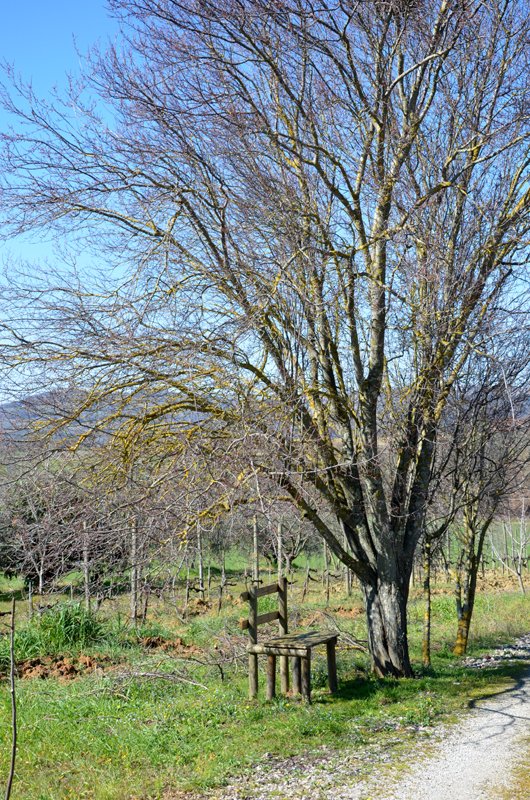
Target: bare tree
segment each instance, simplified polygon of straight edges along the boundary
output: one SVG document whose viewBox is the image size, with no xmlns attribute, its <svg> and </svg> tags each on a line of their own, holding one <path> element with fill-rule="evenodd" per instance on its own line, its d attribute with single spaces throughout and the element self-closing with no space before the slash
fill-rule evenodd
<svg viewBox="0 0 530 800">
<path fill-rule="evenodd" d="M 527 513 L 526 497 L 518 498 L 520 504 L 520 514 L 518 522 L 514 523 L 510 515 L 502 521 L 502 528 L 506 545 L 504 553 L 494 545 L 492 537 L 492 553 L 503 566 L 516 577 L 522 594 L 526 594 L 524 579 L 524 571 L 528 564 L 529 558 L 530 536 L 526 519 Z M 510 553 L 508 549 L 508 543 L 510 547 Z"/>
<path fill-rule="evenodd" d="M 108 288 L 54 277 L 47 288 L 32 281 L 24 288 L 11 282 L 13 294 L 32 302 L 30 321 L 10 323 L 22 348 L 18 359 L 57 383 L 68 380 L 85 388 L 78 413 L 113 402 L 112 411 L 90 429 L 104 429 L 132 445 L 149 436 L 167 456 L 187 447 L 210 472 L 219 508 L 254 492 L 256 475 L 278 489 L 318 531 L 334 554 L 360 579 L 365 595 L 372 665 L 377 674 L 412 675 L 405 618 L 411 565 L 423 529 L 436 437 L 447 401 L 480 332 L 501 306 L 516 305 L 530 223 L 528 14 L 523 0 L 440 0 L 434 3 L 328 3 L 212 0 L 113 0 L 111 6 L 122 21 L 123 41 L 87 64 L 86 83 L 63 100 L 40 102 L 19 83 L 4 102 L 17 118 L 17 129 L 3 135 L 3 206 L 9 232 L 43 226 L 99 250 L 108 266 L 128 264 L 128 279 Z"/>
<path fill-rule="evenodd" d="M 435 517 L 426 533 L 427 544 L 431 537 L 431 529 L 435 530 L 435 541 L 446 531 L 451 531 L 457 551 L 454 572 L 458 627 L 454 652 L 459 656 L 466 652 L 477 587 L 477 581 L 487 535 L 505 506 L 524 483 L 528 448 L 528 343 L 525 331 L 497 329 L 496 334 L 497 345 L 483 341 L 460 378 L 446 409 L 445 419 L 440 431 L 437 464 L 439 475 L 433 490 L 437 496 L 430 516 Z"/>
</svg>

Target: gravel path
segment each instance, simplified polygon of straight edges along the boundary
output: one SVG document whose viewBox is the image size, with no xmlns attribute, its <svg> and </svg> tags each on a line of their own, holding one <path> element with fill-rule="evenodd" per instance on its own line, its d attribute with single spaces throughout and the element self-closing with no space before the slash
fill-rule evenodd
<svg viewBox="0 0 530 800">
<path fill-rule="evenodd" d="M 434 752 L 414 770 L 392 786 L 375 781 L 373 785 L 377 797 L 381 800 L 409 800 L 416 797 L 425 800 L 482 800 L 500 798 L 509 787 L 513 768 L 528 748 L 528 736 L 530 732 L 530 671 L 513 688 L 477 704 L 474 710 L 434 748 Z M 344 800 L 359 800 L 365 796 L 362 790 L 343 794 Z"/>
</svg>

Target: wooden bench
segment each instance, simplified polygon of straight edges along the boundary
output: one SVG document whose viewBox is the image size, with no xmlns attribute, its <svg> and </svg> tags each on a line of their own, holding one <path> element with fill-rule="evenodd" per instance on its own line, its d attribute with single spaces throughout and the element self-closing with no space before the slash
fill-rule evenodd
<svg viewBox="0 0 530 800">
<path fill-rule="evenodd" d="M 241 628 L 249 632 L 250 643 L 248 647 L 249 659 L 249 695 L 252 700 L 258 694 L 258 655 L 267 655 L 267 688 L 266 695 L 268 700 L 274 698 L 276 691 L 276 657 L 280 659 L 281 692 L 285 694 L 289 689 L 289 659 L 291 659 L 294 693 L 300 694 L 307 702 L 311 702 L 311 652 L 314 647 L 325 644 L 327 651 L 328 677 L 330 693 L 335 693 L 337 689 L 337 677 L 335 649 L 338 637 L 336 632 L 311 632 L 288 634 L 287 601 L 287 578 L 282 578 L 276 583 L 260 587 L 256 586 L 241 594 L 241 599 L 250 603 L 249 618 L 241 620 Z M 258 625 L 279 620 L 279 636 L 263 642 L 258 642 Z M 258 597 L 278 593 L 278 610 L 258 615 Z"/>
</svg>

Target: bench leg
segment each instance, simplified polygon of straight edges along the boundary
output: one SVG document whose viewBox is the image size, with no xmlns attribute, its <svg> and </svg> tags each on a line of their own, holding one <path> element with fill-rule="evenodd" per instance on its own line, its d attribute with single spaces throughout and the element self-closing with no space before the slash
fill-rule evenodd
<svg viewBox="0 0 530 800">
<path fill-rule="evenodd" d="M 267 689 L 266 694 L 267 700 L 271 700 L 275 697 L 276 691 L 276 655 L 268 655 L 267 662 Z"/>
<path fill-rule="evenodd" d="M 302 697 L 307 703 L 311 703 L 311 651 L 308 649 L 307 655 L 301 659 L 301 671 L 302 693 Z"/>
<path fill-rule="evenodd" d="M 287 694 L 289 689 L 289 660 L 287 656 L 280 656 L 280 668 L 281 690 L 282 694 Z"/>
<path fill-rule="evenodd" d="M 335 649 L 336 641 L 331 641 L 326 643 L 327 653 L 328 679 L 330 692 L 333 694 L 337 692 L 338 688 L 337 676 L 336 659 Z"/>
<path fill-rule="evenodd" d="M 256 654 L 249 654 L 249 698 L 254 700 L 257 696 L 258 692 L 258 662 Z"/>
<path fill-rule="evenodd" d="M 293 694 L 301 694 L 301 658 L 297 656 L 292 658 L 292 667 L 293 689 Z"/>
</svg>

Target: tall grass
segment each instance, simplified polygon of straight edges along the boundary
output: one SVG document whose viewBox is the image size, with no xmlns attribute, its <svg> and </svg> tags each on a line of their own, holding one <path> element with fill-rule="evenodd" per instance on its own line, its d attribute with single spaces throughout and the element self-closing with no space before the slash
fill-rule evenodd
<svg viewBox="0 0 530 800">
<path fill-rule="evenodd" d="M 15 659 L 19 661 L 45 655 L 54 655 L 84 648 L 104 641 L 107 633 L 106 627 L 93 612 L 87 610 L 80 603 L 59 603 L 38 617 L 34 617 L 24 629 L 16 632 L 15 639 Z M 1 636 L 0 641 L 0 671 L 5 671 L 9 664 L 9 642 L 7 636 Z"/>
</svg>

